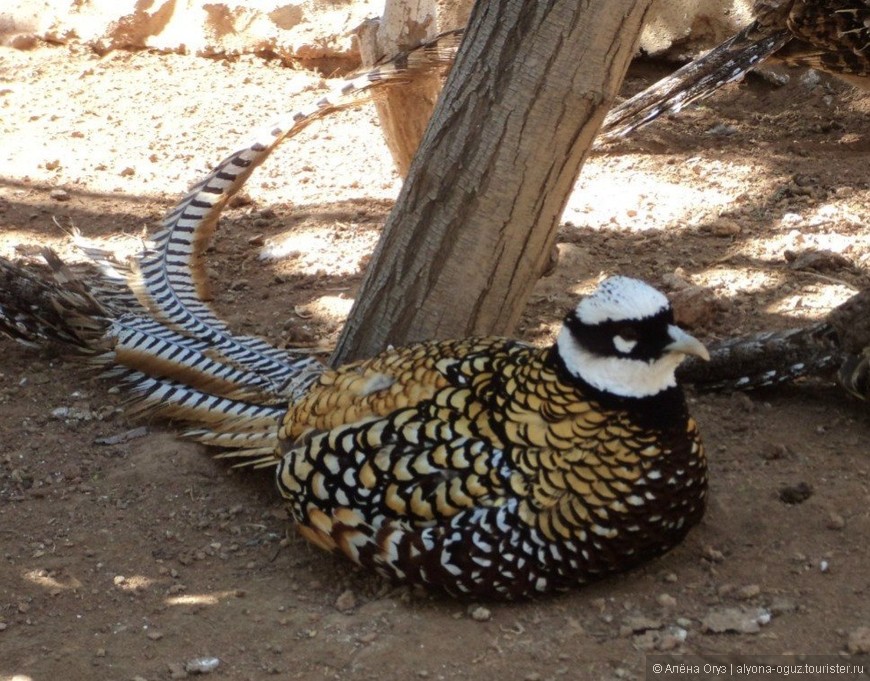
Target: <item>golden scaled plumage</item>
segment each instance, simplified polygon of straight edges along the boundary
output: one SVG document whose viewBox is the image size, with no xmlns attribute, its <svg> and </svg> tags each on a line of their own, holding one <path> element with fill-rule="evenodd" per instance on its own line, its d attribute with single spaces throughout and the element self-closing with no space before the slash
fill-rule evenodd
<svg viewBox="0 0 870 681">
<path fill-rule="evenodd" d="M 585 397 L 562 378 L 549 358 L 550 350 L 497 339 L 421 344 L 325 373 L 306 398 L 291 406 L 281 427 L 283 457 L 278 470 L 279 487 L 303 535 L 318 545 L 336 551 L 391 578 L 434 585 L 451 592 L 483 596 L 522 596 L 561 587 L 626 567 L 674 545 L 702 513 L 706 477 L 703 451 L 694 421 L 687 418 L 664 428 L 634 422 L 628 411 Z M 540 555 L 518 561 L 519 567 L 482 568 L 457 574 L 452 551 L 442 547 L 451 535 L 462 538 L 463 559 L 495 564 L 490 547 L 512 541 L 540 547 Z M 491 517 L 506 523 L 497 531 L 487 528 Z"/>
</svg>

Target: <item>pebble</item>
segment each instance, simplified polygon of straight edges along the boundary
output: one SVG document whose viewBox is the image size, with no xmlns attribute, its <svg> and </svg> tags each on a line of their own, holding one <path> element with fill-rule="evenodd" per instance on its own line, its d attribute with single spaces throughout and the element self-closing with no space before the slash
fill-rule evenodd
<svg viewBox="0 0 870 681">
<path fill-rule="evenodd" d="M 843 516 L 835 512 L 831 512 L 828 517 L 826 525 L 828 529 L 837 531 L 845 528 L 846 522 Z"/>
<path fill-rule="evenodd" d="M 170 679 L 183 679 L 188 677 L 188 674 L 183 665 L 176 663 L 168 663 L 168 670 L 170 674 Z"/>
<path fill-rule="evenodd" d="M 863 626 L 856 629 L 849 634 L 847 645 L 847 650 L 850 654 L 857 655 L 863 655 L 870 654 L 870 627 Z"/>
<path fill-rule="evenodd" d="M 758 633 L 762 624 L 767 624 L 770 620 L 770 612 L 765 610 L 746 610 L 739 608 L 717 608 L 710 611 L 701 621 L 702 628 L 705 633 L 720 633 L 733 632 L 747 634 Z"/>
<path fill-rule="evenodd" d="M 153 641 L 157 641 L 162 639 L 164 635 L 162 632 L 154 630 L 156 631 L 149 631 L 146 635 L 148 639 Z"/>
<path fill-rule="evenodd" d="M 757 597 L 761 592 L 760 586 L 756 584 L 750 584 L 752 585 L 747 585 L 738 589 L 735 594 L 738 599 L 747 600 Z"/>
<path fill-rule="evenodd" d="M 812 270 L 821 272 L 828 271 L 833 271 L 850 268 L 851 264 L 849 260 L 840 254 L 827 250 L 809 250 L 796 255 L 796 257 L 790 262 L 789 267 L 795 270 Z"/>
<path fill-rule="evenodd" d="M 714 236 L 726 238 L 735 236 L 741 233 L 742 229 L 741 225 L 734 220 L 726 218 L 721 218 L 710 224 L 709 229 Z"/>
<path fill-rule="evenodd" d="M 213 657 L 203 657 L 201 658 L 197 658 L 187 661 L 184 666 L 184 670 L 188 673 L 195 674 L 206 674 L 212 672 L 219 666 L 220 662 L 219 658 Z"/>
<path fill-rule="evenodd" d="M 689 286 L 676 291 L 670 295 L 675 321 L 681 326 L 692 328 L 705 324 L 711 320 L 716 310 L 716 302 L 714 294 L 709 290 L 696 286 Z"/>
<path fill-rule="evenodd" d="M 773 600 L 769 606 L 769 610 L 774 616 L 796 612 L 798 609 L 797 603 L 791 599 L 783 597 L 780 597 Z"/>
<path fill-rule="evenodd" d="M 651 630 L 657 630 L 662 628 L 663 624 L 661 620 L 638 615 L 627 617 L 620 628 L 620 635 L 624 637 L 631 635 L 635 633 L 647 632 Z"/>
<path fill-rule="evenodd" d="M 676 607 L 677 603 L 676 599 L 669 594 L 665 593 L 660 593 L 656 599 L 659 605 L 666 608 L 672 608 Z"/>
<path fill-rule="evenodd" d="M 71 197 L 69 193 L 62 189 L 55 189 L 50 191 L 49 197 L 53 200 L 61 202 L 69 201 Z"/>
<path fill-rule="evenodd" d="M 340 612 L 345 613 L 349 612 L 355 609 L 357 605 L 357 600 L 353 590 L 344 590 L 337 598 L 334 604 L 335 609 Z"/>
<path fill-rule="evenodd" d="M 487 608 L 483 606 L 477 606 L 472 609 L 470 613 L 471 618 L 475 621 L 481 622 L 485 622 L 491 620 L 492 616 L 491 611 Z"/>
<path fill-rule="evenodd" d="M 796 505 L 802 503 L 811 497 L 813 493 L 812 487 L 807 483 L 802 481 L 793 485 L 787 485 L 780 488 L 778 492 L 779 499 L 784 503 L 790 505 Z"/>
<path fill-rule="evenodd" d="M 703 557 L 712 562 L 716 563 L 720 563 L 724 561 L 725 557 L 723 553 L 717 549 L 709 545 L 704 548 L 703 553 Z"/>
</svg>

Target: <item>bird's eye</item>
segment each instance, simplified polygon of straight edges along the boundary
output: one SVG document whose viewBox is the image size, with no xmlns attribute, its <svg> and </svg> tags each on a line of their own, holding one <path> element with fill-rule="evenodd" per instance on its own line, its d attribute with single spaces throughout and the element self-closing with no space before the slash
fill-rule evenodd
<svg viewBox="0 0 870 681">
<path fill-rule="evenodd" d="M 630 326 L 623 326 L 618 329 L 615 335 L 621 338 L 625 341 L 629 342 L 634 341 L 636 342 L 639 338 L 638 332 L 634 327 Z"/>
</svg>

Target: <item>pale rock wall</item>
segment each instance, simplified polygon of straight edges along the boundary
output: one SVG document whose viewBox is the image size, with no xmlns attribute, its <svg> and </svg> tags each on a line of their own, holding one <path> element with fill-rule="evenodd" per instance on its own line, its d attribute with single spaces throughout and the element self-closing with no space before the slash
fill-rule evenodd
<svg viewBox="0 0 870 681">
<path fill-rule="evenodd" d="M 199 0 L 4 0 L 0 6 L 0 43 L 25 48 L 40 40 L 59 42 L 77 41 L 91 46 L 100 52 L 118 48 L 146 48 L 210 55 L 270 52 L 284 58 L 304 61 L 322 59 L 357 59 L 353 32 L 364 20 L 382 15 L 384 0 L 237 0 L 230 2 Z M 748 0 L 654 0 L 640 47 L 643 52 L 656 55 L 669 51 L 688 54 L 712 45 L 728 36 L 749 20 Z M 471 0 L 439 0 L 441 28 L 449 28 L 465 20 L 471 5 Z"/>
</svg>

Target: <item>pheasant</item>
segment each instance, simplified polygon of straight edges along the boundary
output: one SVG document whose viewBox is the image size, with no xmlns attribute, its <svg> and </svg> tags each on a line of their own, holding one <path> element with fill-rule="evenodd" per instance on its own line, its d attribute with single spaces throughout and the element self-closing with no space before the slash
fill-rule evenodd
<svg viewBox="0 0 870 681">
<path fill-rule="evenodd" d="M 753 7 L 755 18 L 752 23 L 727 41 L 611 110 L 603 123 L 600 140 L 608 141 L 627 135 L 664 114 L 676 114 L 687 105 L 710 95 L 721 87 L 740 78 L 768 58 L 773 58 L 789 65 L 804 66 L 825 71 L 863 89 L 870 89 L 870 54 L 866 51 L 870 40 L 870 0 L 755 0 Z"/>
<path fill-rule="evenodd" d="M 453 594 L 474 597 L 517 598 L 562 589 L 625 569 L 673 547 L 703 515 L 707 471 L 699 435 L 674 376 L 686 353 L 707 358 L 705 347 L 673 325 L 668 299 L 644 283 L 623 277 L 610 278 L 568 314 L 555 345 L 543 349 L 495 338 L 428 343 L 386 352 L 369 360 L 330 371 L 310 356 L 275 349 L 260 339 L 232 334 L 201 298 L 202 270 L 198 258 L 214 230 L 222 207 L 282 139 L 381 80 L 400 82 L 414 65 L 429 69 L 433 60 L 448 61 L 453 33 L 359 78 L 306 113 L 296 112 L 226 158 L 179 203 L 143 255 L 128 268 L 92 246 L 83 246 L 103 268 L 103 278 L 87 283 L 48 251 L 49 272 L 30 270 L 0 259 L 0 331 L 29 344 L 55 343 L 80 350 L 121 380 L 138 400 L 135 407 L 193 424 L 187 436 L 217 447 L 246 464 L 276 467 L 278 486 L 301 533 L 311 541 L 397 581 L 424 584 Z"/>
<path fill-rule="evenodd" d="M 76 345 L 126 373 L 135 390 L 142 391 L 162 413 L 201 425 L 188 436 L 277 469 L 277 484 L 301 533 L 308 540 L 398 582 L 421 584 L 461 597 L 516 599 L 563 589 L 632 567 L 675 546 L 704 514 L 706 467 L 700 436 L 673 373 L 686 354 L 708 357 L 704 345 L 675 326 L 668 299 L 645 283 L 619 275 L 606 280 L 569 313 L 553 346 L 540 348 L 496 337 L 425 343 L 387 351 L 371 359 L 319 373 L 301 396 L 285 405 L 246 402 L 244 377 L 230 367 L 205 390 L 196 362 L 176 360 L 177 368 L 144 357 L 148 347 L 169 342 L 164 329 L 127 313 L 115 318 L 111 305 L 73 282 L 74 276 L 56 260 L 60 285 L 24 274 L 5 262 L 2 299 L 7 301 L 11 285 L 36 304 L 22 303 L 0 316 L 0 326 L 19 337 L 49 336 Z M 130 331 L 149 339 L 136 352 L 125 346 Z M 194 357 L 200 349 L 193 341 L 177 349 Z M 30 325 L 35 309 L 47 312 Z"/>
</svg>

